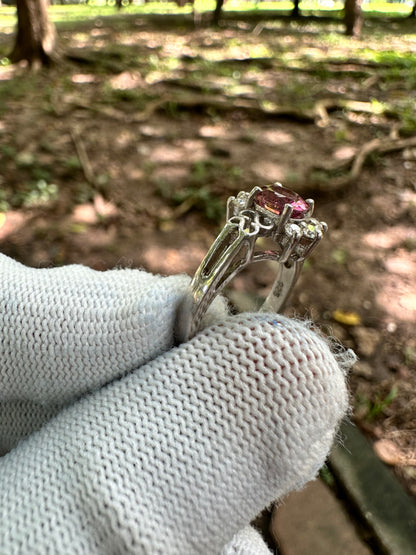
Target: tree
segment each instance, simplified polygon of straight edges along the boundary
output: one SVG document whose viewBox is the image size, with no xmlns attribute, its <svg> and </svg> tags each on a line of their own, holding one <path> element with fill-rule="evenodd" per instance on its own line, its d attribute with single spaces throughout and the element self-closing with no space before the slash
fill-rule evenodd
<svg viewBox="0 0 416 555">
<path fill-rule="evenodd" d="M 17 0 L 17 16 L 18 18 L 17 31 L 14 47 L 9 57 L 14 64 L 25 59 L 31 65 L 35 64 L 48 65 L 56 58 L 56 36 L 55 27 L 49 19 L 48 12 L 49 0 Z"/>
<path fill-rule="evenodd" d="M 296 18 L 300 16 L 300 9 L 299 4 L 300 6 L 300 0 L 294 0 L 294 6 L 292 12 L 292 17 Z"/>
<path fill-rule="evenodd" d="M 219 23 L 221 16 L 222 10 L 224 3 L 225 0 L 216 0 L 216 6 L 214 12 L 213 11 L 212 23 L 217 26 Z"/>
<path fill-rule="evenodd" d="M 363 0 L 345 0 L 344 11 L 345 33 L 349 36 L 359 36 L 361 33 L 363 22 L 363 16 L 361 6 Z"/>
</svg>

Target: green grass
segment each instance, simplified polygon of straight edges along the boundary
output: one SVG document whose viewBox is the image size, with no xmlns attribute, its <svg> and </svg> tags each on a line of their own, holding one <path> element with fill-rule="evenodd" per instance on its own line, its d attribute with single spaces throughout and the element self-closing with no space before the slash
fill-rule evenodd
<svg viewBox="0 0 416 555">
<path fill-rule="evenodd" d="M 398 395 L 399 391 L 396 385 L 394 385 L 387 394 L 383 395 L 380 394 L 376 394 L 374 399 L 369 399 L 365 397 L 361 397 L 357 400 L 359 405 L 363 406 L 366 409 L 365 418 L 367 421 L 372 422 L 385 413 L 385 410 L 391 405 Z"/>
</svg>

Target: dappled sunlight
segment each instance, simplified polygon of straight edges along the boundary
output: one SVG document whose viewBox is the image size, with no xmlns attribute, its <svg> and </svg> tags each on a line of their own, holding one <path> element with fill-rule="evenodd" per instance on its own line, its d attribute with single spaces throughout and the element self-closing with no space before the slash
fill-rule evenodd
<svg viewBox="0 0 416 555">
<path fill-rule="evenodd" d="M 159 182 L 161 181 L 167 183 L 185 183 L 189 176 L 189 169 L 187 165 L 172 165 L 168 164 L 155 168 L 152 174 L 153 179 Z"/>
<path fill-rule="evenodd" d="M 407 251 L 401 248 L 392 255 L 387 256 L 384 263 L 386 268 L 389 273 L 393 273 L 402 277 L 412 276 L 416 275 L 416 259 L 414 254 Z"/>
<path fill-rule="evenodd" d="M 117 229 L 115 225 L 113 225 L 106 227 L 95 227 L 85 228 L 81 226 L 73 225 L 68 227 L 71 234 L 71 241 L 74 247 L 78 249 L 82 257 L 93 251 L 112 248 L 117 238 Z"/>
<path fill-rule="evenodd" d="M 149 158 L 152 162 L 165 164 L 168 163 L 181 163 L 185 158 L 189 162 L 194 162 L 201 161 L 208 157 L 208 153 L 205 142 L 196 139 L 183 140 L 179 141 L 173 144 L 165 145 L 164 144 L 156 145 L 149 153 Z"/>
<path fill-rule="evenodd" d="M 380 307 L 385 311 L 387 315 L 395 320 L 396 324 L 401 323 L 416 323 L 416 297 L 414 281 L 414 277 L 416 274 L 416 254 L 402 250 L 394 252 L 394 255 L 386 257 L 385 262 L 387 273 L 384 277 L 380 278 L 376 281 L 377 287 L 376 299 Z"/>
<path fill-rule="evenodd" d="M 376 300 L 380 308 L 386 312 L 386 318 L 392 318 L 396 323 L 403 322 L 411 322 L 416 323 L 416 296 L 415 287 L 416 265 L 416 253 L 414 249 L 416 245 L 416 230 L 414 226 L 397 225 L 386 229 L 368 233 L 363 236 L 363 243 L 378 252 L 386 271 L 373 278 L 373 284 L 376 289 Z"/>
<path fill-rule="evenodd" d="M 105 200 L 101 195 L 96 195 L 92 203 L 79 204 L 74 209 L 70 221 L 80 223 L 94 225 L 100 223 L 109 218 L 113 218 L 120 215 L 120 210 L 115 205 L 115 204 Z"/>
<path fill-rule="evenodd" d="M 416 247 L 416 228 L 412 226 L 396 225 L 397 226 L 392 226 L 385 230 L 382 229 L 377 231 L 366 233 L 363 237 L 363 243 L 375 249 L 393 249 L 407 244 L 410 248 L 413 243 Z"/>
<path fill-rule="evenodd" d="M 107 37 L 111 36 L 111 32 L 109 29 L 105 28 L 92 28 L 90 32 L 91 37 L 95 37 L 94 38 L 98 37 L 102 38 L 103 37 Z"/>
<path fill-rule="evenodd" d="M 83 33 L 79 32 L 77 33 L 73 33 L 71 36 L 71 40 L 76 44 L 78 48 L 83 48 L 90 45 L 90 37 L 89 33 Z"/>
<path fill-rule="evenodd" d="M 219 138 L 224 139 L 233 140 L 237 139 L 240 134 L 240 130 L 230 126 L 227 122 L 222 121 L 212 125 L 202 125 L 199 129 L 199 135 L 207 139 L 212 139 Z"/>
<path fill-rule="evenodd" d="M 256 136 L 256 140 L 267 143 L 273 145 L 282 145 L 292 143 L 296 138 L 290 133 L 281 129 L 270 129 L 265 131 L 260 136 Z"/>
<path fill-rule="evenodd" d="M 21 212 L 15 211 L 10 211 L 6 213 L 0 213 L 0 241 L 4 241 L 10 235 L 14 234 L 18 234 L 20 228 L 24 226 L 26 222 L 30 219 L 30 215 Z"/>
<path fill-rule="evenodd" d="M 351 146 L 343 145 L 345 146 L 340 146 L 335 149 L 333 153 L 333 155 L 334 159 L 339 160 L 347 160 L 351 158 L 355 155 L 356 151 L 355 147 Z"/>
<path fill-rule="evenodd" d="M 125 71 L 111 78 L 108 82 L 114 89 L 123 90 L 129 90 L 134 89 L 141 86 L 144 82 L 139 72 L 135 72 Z"/>
<path fill-rule="evenodd" d="M 21 211 L 15 211 L 11 210 L 0 214 L 0 243 L 13 245 L 13 249 L 23 249 L 30 248 L 30 265 L 37 266 L 50 265 L 52 257 L 55 265 L 63 262 L 61 258 L 66 250 L 53 244 L 57 238 L 65 237 L 71 241 L 72 247 L 78 249 L 80 256 L 91 254 L 93 250 L 110 248 L 115 242 L 117 235 L 117 227 L 113 223 L 120 215 L 119 211 L 114 204 L 103 199 L 100 195 L 96 195 L 93 202 L 77 205 L 73 210 L 72 214 L 59 219 L 48 217 L 48 212 L 37 214 L 35 210 Z M 47 246 L 48 241 L 52 244 Z M 97 261 L 96 267 L 100 266 Z"/>
<path fill-rule="evenodd" d="M 241 191 L 276 181 L 316 201 L 315 217 L 328 223 L 329 232 L 306 263 L 288 304 L 287 313 L 312 318 L 360 356 L 360 366 L 351 373 L 352 395 L 363 385 L 375 396 L 383 380 L 413 376 L 416 362 L 414 327 L 416 320 L 416 35 L 413 21 L 404 21 L 396 28 L 385 21 L 367 19 L 362 39 L 346 39 L 341 20 L 246 18 L 228 18 L 220 28 L 192 27 L 192 18 L 175 17 L 171 23 L 165 16 L 146 20 L 136 5 L 115 16 L 114 8 L 56 6 L 62 20 L 74 8 L 83 25 L 64 24 L 59 30 L 62 51 L 72 56 L 48 71 L 26 73 L 20 68 L 0 66 L 0 251 L 34 267 L 81 263 L 97 268 L 137 267 L 161 274 L 193 273 L 224 223 L 226 198 Z M 252 265 L 231 283 L 235 293 L 267 294 L 275 277 L 275 268 Z M 1 53 L 11 36 L 0 37 Z M 153 9 L 145 3 L 141 11 Z"/>
<path fill-rule="evenodd" d="M 12 66 L 7 66 L 9 67 L 0 67 L 0 81 L 8 81 L 12 79 L 16 76 L 17 70 L 16 72 L 16 67 Z"/>
<path fill-rule="evenodd" d="M 120 130 L 114 138 L 114 143 L 117 148 L 124 149 L 131 145 L 135 148 L 137 138 L 133 131 L 134 130 L 125 129 L 121 128 Z"/>
<path fill-rule="evenodd" d="M 283 165 L 282 163 L 275 162 L 268 160 L 263 161 L 259 161 L 255 163 L 252 168 L 258 179 L 263 182 L 267 182 L 270 181 L 270 176 L 273 176 L 273 180 L 278 181 L 283 181 L 290 166 Z"/>
<path fill-rule="evenodd" d="M 170 248 L 158 245 L 153 245 L 146 248 L 142 253 L 143 259 L 147 268 L 154 273 L 159 273 L 167 275 L 182 273 L 192 274 L 198 266 L 205 255 L 206 251 L 199 247 L 190 245 L 182 246 L 180 249 L 176 248 Z"/>
<path fill-rule="evenodd" d="M 75 84 L 87 84 L 92 83 L 96 81 L 96 76 L 92 74 L 88 73 L 76 73 L 71 75 L 71 81 Z"/>
</svg>

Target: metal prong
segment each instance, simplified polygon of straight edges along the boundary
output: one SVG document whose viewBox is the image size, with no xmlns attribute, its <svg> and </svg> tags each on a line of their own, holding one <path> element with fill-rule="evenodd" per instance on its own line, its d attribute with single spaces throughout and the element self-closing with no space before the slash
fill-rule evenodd
<svg viewBox="0 0 416 555">
<path fill-rule="evenodd" d="M 309 198 L 304 201 L 308 204 L 309 208 L 307 214 L 304 216 L 309 217 L 313 214 L 314 208 L 314 200 Z"/>
<path fill-rule="evenodd" d="M 292 214 L 293 210 L 293 207 L 289 204 L 285 204 L 284 208 L 280 216 L 276 232 L 276 235 L 279 235 L 290 218 Z"/>
<path fill-rule="evenodd" d="M 295 232 L 294 232 L 287 242 L 283 249 L 280 257 L 279 260 L 280 263 L 285 263 L 287 262 L 295 247 L 299 242 L 302 236 L 300 230 Z"/>
<path fill-rule="evenodd" d="M 235 198 L 234 196 L 230 196 L 227 200 L 226 215 L 226 219 L 228 220 L 233 216 L 235 215 Z"/>
<path fill-rule="evenodd" d="M 249 209 L 253 207 L 254 203 L 254 199 L 257 193 L 263 189 L 259 188 L 261 187 L 255 186 L 250 192 L 246 202 L 246 209 Z"/>
<path fill-rule="evenodd" d="M 324 232 L 323 230 L 318 232 L 316 237 L 315 238 L 306 249 L 301 258 L 301 260 L 303 260 L 307 258 L 315 248 L 321 240 L 323 238 Z"/>
</svg>

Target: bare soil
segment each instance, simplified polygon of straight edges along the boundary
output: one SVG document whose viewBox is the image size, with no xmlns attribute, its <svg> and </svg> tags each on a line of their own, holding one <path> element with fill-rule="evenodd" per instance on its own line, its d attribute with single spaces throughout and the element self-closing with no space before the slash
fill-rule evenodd
<svg viewBox="0 0 416 555">
<path fill-rule="evenodd" d="M 285 312 L 311 318 L 360 357 L 350 376 L 355 421 L 372 438 L 379 457 L 392 467 L 409 492 L 416 496 L 416 141 L 412 121 L 404 108 L 415 105 L 416 65 L 400 63 L 411 54 L 416 57 L 416 40 L 406 23 L 367 23 L 362 40 L 343 39 L 341 23 L 228 20 L 221 29 L 194 28 L 183 18 L 170 27 L 135 15 L 94 21 L 60 29 L 61 47 L 72 56 L 47 72 L 29 73 L 21 67 L 0 67 L 0 228 L 0 251 L 36 268 L 77 262 L 102 270 L 118 266 L 140 267 L 163 275 L 184 272 L 192 275 L 221 227 L 226 197 L 276 180 L 316 203 L 315 216 L 328 223 L 329 231 L 306 265 Z M 264 295 L 273 280 L 274 270 L 268 263 L 260 270 L 254 265 L 234 280 L 231 296 L 243 291 Z M 0 34 L 0 48 L 5 52 L 12 35 Z M 356 160 L 368 148 L 361 165 Z"/>
</svg>

